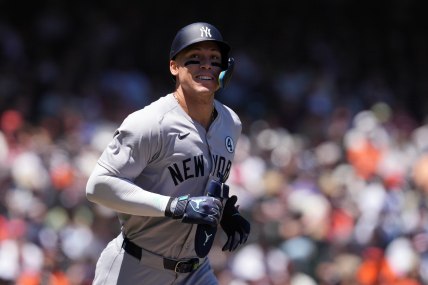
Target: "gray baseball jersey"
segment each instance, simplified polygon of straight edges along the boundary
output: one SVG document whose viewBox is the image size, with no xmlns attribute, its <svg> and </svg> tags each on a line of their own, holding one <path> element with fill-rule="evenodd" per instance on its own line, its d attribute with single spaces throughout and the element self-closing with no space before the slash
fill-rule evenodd
<svg viewBox="0 0 428 285">
<path fill-rule="evenodd" d="M 228 107 L 215 100 L 214 105 L 218 114 L 207 132 L 203 126 L 191 119 L 189 115 L 180 107 L 172 94 L 168 94 L 142 109 L 129 115 L 115 133 L 114 138 L 99 159 L 98 163 L 117 176 L 131 181 L 143 189 L 152 192 L 175 197 L 188 194 L 192 196 L 201 196 L 206 194 L 206 187 L 208 179 L 221 176 L 228 177 L 231 169 L 236 144 L 241 132 L 241 123 L 237 115 Z M 177 259 L 195 257 L 194 246 L 194 240 L 196 225 L 187 224 L 165 217 L 156 217 L 138 216 L 118 213 L 123 233 L 133 242 L 143 248 L 162 256 Z"/>
</svg>

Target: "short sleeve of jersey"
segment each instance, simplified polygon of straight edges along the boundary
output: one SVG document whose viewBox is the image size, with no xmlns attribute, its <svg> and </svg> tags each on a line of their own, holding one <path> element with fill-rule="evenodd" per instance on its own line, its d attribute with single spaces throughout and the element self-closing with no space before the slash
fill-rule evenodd
<svg viewBox="0 0 428 285">
<path fill-rule="evenodd" d="M 115 174 L 116 176 L 132 180 L 139 175 L 150 161 L 155 158 L 158 153 L 158 147 L 160 146 L 159 123 L 155 114 L 147 114 L 143 109 L 129 115 L 115 132 L 112 140 L 108 145 L 102 154 L 98 162 L 99 164 Z"/>
</svg>

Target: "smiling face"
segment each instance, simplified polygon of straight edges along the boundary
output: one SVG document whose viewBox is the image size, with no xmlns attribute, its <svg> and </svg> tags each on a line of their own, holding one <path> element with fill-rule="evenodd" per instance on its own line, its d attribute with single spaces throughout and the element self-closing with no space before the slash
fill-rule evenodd
<svg viewBox="0 0 428 285">
<path fill-rule="evenodd" d="M 176 77 L 177 86 L 186 92 L 208 93 L 212 94 L 219 89 L 218 77 L 222 70 L 221 67 L 222 58 L 221 52 L 217 44 L 211 41 L 204 41 L 192 45 L 179 53 L 175 59 L 170 61 L 170 70 L 172 75 Z"/>
</svg>

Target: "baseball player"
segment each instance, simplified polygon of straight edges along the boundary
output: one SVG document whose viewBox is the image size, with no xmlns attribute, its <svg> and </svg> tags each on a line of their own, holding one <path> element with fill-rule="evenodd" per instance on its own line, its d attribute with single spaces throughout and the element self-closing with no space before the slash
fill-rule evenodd
<svg viewBox="0 0 428 285">
<path fill-rule="evenodd" d="M 224 183 L 229 175 L 234 157 L 236 144 L 241 132 L 241 123 L 237 114 L 214 98 L 216 92 L 228 82 L 233 66 L 233 59 L 229 57 L 229 47 L 216 27 L 208 23 L 198 22 L 186 26 L 177 32 L 171 46 L 169 68 L 175 82 L 175 90 L 142 109 L 130 114 L 115 132 L 113 138 L 100 157 L 87 183 L 86 193 L 89 200 L 117 211 L 121 227 L 121 233 L 105 247 L 96 265 L 94 284 L 218 284 L 217 280 L 206 256 L 199 257 L 194 248 L 206 245 L 213 235 L 196 236 L 197 228 L 202 225 L 216 228 L 219 224 L 227 236 L 227 242 L 222 249 L 231 251 L 246 242 L 251 225 L 240 215 L 235 204 L 238 197 L 224 194 L 215 197 L 207 195 L 208 184 L 213 181 Z"/>
</svg>

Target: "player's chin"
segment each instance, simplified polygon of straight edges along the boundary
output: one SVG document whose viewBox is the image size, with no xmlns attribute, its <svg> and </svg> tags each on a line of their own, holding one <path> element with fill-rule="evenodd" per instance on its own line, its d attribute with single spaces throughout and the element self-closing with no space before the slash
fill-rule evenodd
<svg viewBox="0 0 428 285">
<path fill-rule="evenodd" d="M 207 81 L 209 80 L 204 80 L 206 81 L 196 81 L 197 85 L 197 89 L 201 90 L 199 91 L 213 92 L 217 91 L 219 88 L 219 83 L 213 80 Z"/>
</svg>

